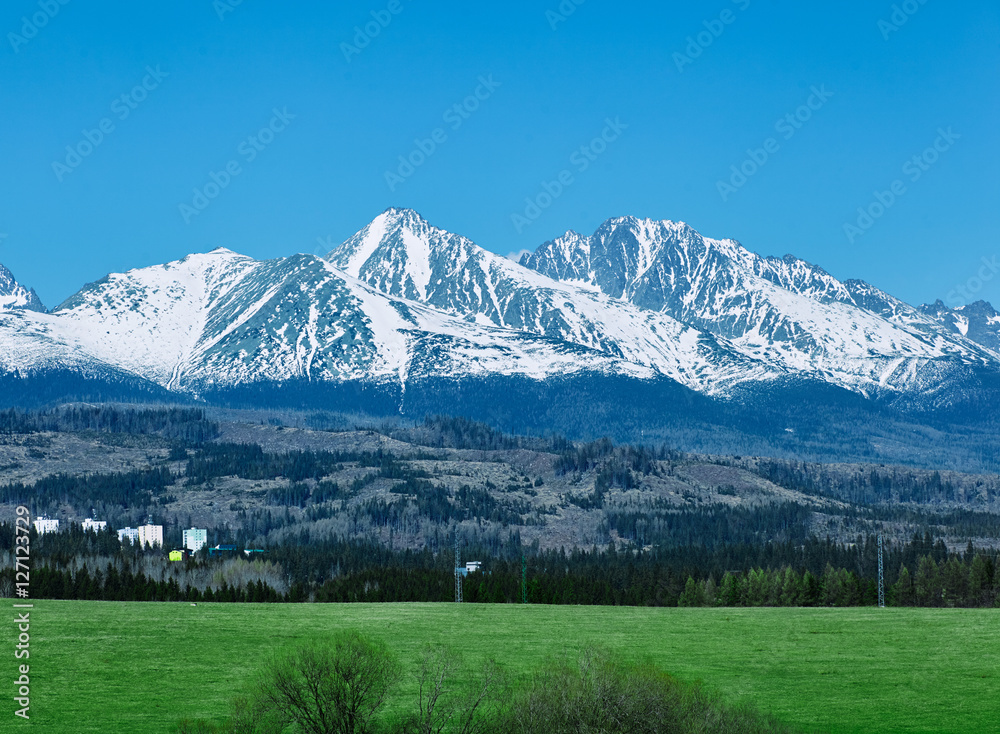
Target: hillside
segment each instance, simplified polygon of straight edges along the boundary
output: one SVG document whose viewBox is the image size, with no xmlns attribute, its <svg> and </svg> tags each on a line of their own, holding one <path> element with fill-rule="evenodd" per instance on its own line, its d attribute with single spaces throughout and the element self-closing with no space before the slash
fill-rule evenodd
<svg viewBox="0 0 1000 734">
<path fill-rule="evenodd" d="M 0 518 L 10 520 L 15 503 L 29 503 L 33 511 L 78 522 L 95 512 L 116 527 L 138 524 L 151 514 L 178 538 L 181 526 L 209 527 L 220 540 L 238 536 L 256 545 L 279 545 L 301 534 L 378 543 L 397 550 L 434 546 L 457 526 L 472 544 L 497 549 L 514 539 L 542 550 L 618 546 L 665 547 L 716 542 L 698 534 L 717 527 L 729 545 L 802 541 L 813 535 L 845 544 L 879 530 L 900 544 L 928 529 L 952 547 L 997 547 L 1000 525 L 1000 479 L 994 474 L 972 474 L 872 464 L 814 464 L 776 459 L 692 454 L 665 448 L 618 446 L 606 439 L 590 443 L 507 435 L 462 419 L 439 418 L 415 425 L 317 430 L 229 420 L 207 422 L 199 411 L 179 411 L 166 420 L 158 410 L 140 414 L 130 424 L 108 429 L 133 413 L 82 407 L 43 416 L 23 417 L 0 434 Z M 123 476 L 132 487 L 141 479 L 142 491 L 121 492 Z"/>
</svg>

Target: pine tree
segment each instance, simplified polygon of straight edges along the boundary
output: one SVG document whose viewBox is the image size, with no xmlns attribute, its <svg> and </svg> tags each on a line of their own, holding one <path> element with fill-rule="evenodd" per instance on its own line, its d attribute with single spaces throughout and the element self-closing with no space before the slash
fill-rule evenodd
<svg viewBox="0 0 1000 734">
<path fill-rule="evenodd" d="M 921 558 L 915 578 L 914 584 L 916 603 L 921 606 L 941 606 L 942 600 L 942 589 L 940 584 L 937 564 L 929 554 Z"/>
<path fill-rule="evenodd" d="M 988 599 L 990 590 L 990 570 L 987 559 L 981 555 L 976 555 L 973 559 L 969 568 L 968 583 L 968 599 L 970 604 L 975 605 L 982 605 L 986 603 Z"/>
<path fill-rule="evenodd" d="M 703 585 L 695 581 L 693 577 L 689 576 L 686 583 L 685 588 L 678 601 L 678 607 L 698 607 L 705 606 L 705 595 Z"/>
<path fill-rule="evenodd" d="M 724 575 L 721 584 L 717 603 L 721 606 L 733 607 L 741 605 L 741 588 L 740 580 L 737 575 L 727 571 Z"/>
<path fill-rule="evenodd" d="M 891 587 L 890 596 L 892 603 L 896 606 L 914 606 L 916 599 L 915 592 L 912 578 L 906 566 L 902 566 L 897 582 Z"/>
</svg>

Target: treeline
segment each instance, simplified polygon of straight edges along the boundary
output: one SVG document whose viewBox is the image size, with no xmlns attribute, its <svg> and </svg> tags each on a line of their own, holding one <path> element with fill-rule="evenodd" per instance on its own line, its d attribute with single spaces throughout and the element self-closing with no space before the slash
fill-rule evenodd
<svg viewBox="0 0 1000 734">
<path fill-rule="evenodd" d="M 605 510 L 602 527 L 606 532 L 614 531 L 623 539 L 641 546 L 654 545 L 661 547 L 703 547 L 746 546 L 791 540 L 804 543 L 810 536 L 809 522 L 813 514 L 812 508 L 792 503 L 745 507 L 713 506 L 709 508 L 694 508 L 681 511 L 665 502 L 652 502 L 648 507 L 610 507 Z"/>
<path fill-rule="evenodd" d="M 231 586 L 224 581 L 219 589 L 206 588 L 202 590 L 190 585 L 181 586 L 174 578 L 159 581 L 147 576 L 142 571 L 134 571 L 127 564 L 122 572 L 110 563 L 104 572 L 98 571 L 92 574 L 86 566 L 74 574 L 70 570 L 43 566 L 30 570 L 30 598 L 64 599 L 71 600 L 190 602 L 291 602 L 303 600 L 300 589 L 295 589 L 283 595 L 261 581 L 239 586 Z"/>
<path fill-rule="evenodd" d="M 785 606 L 804 607 L 827 606 L 872 606 L 878 602 L 876 579 L 862 578 L 850 571 L 827 566 L 820 577 L 788 567 L 781 569 L 754 569 L 745 573 L 725 573 L 719 583 L 711 577 L 701 581 L 689 576 L 677 606 Z M 890 606 L 950 607 L 1000 607 L 1000 581 L 997 577 L 995 560 L 985 555 L 977 555 L 967 564 L 954 555 L 940 565 L 928 554 L 919 559 L 916 574 L 912 576 L 906 565 L 901 569 L 896 582 L 885 589 L 885 602 Z"/>
<path fill-rule="evenodd" d="M 499 451 L 525 449 L 558 453 L 571 446 L 570 442 L 560 435 L 554 434 L 544 437 L 532 437 L 503 432 L 483 423 L 459 416 L 427 415 L 420 425 L 410 428 L 397 428 L 383 431 L 394 438 L 430 447 L 490 451 Z"/>
<path fill-rule="evenodd" d="M 239 550 L 213 556 L 203 552 L 180 562 L 169 562 L 166 548 L 143 547 L 120 541 L 114 530 L 86 531 L 76 524 L 61 532 L 38 535 L 32 528 L 29 532 L 31 554 L 29 563 L 30 595 L 35 598 L 92 599 L 135 601 L 302 601 L 301 588 L 291 589 L 280 566 L 257 554 L 250 560 Z M 15 573 L 12 550 L 0 550 L 0 596 L 11 596 L 14 587 Z M 0 524 L 0 549 L 15 548 L 15 532 L 12 524 Z"/>
<path fill-rule="evenodd" d="M 658 461 L 676 461 L 684 455 L 663 445 L 657 449 L 643 446 L 616 445 L 607 437 L 592 442 L 579 445 L 566 444 L 558 451 L 559 457 L 555 464 L 555 469 L 558 474 L 576 473 L 581 474 L 593 469 L 609 467 L 616 471 L 631 470 L 642 475 L 659 475 Z M 612 482 L 609 486 L 622 486 L 621 484 Z"/>
<path fill-rule="evenodd" d="M 762 606 L 831 607 L 872 606 L 877 603 L 877 578 L 861 575 L 852 570 L 827 564 L 819 574 L 789 566 L 709 573 L 648 554 L 572 553 L 557 559 L 544 555 L 526 560 L 526 587 L 528 603 L 633 606 Z M 939 565 L 930 555 L 919 557 L 915 576 L 904 565 L 885 592 L 889 606 L 969 607 L 1000 607 L 1000 585 L 994 557 L 978 554 L 968 561 L 954 555 Z M 339 575 L 317 588 L 315 600 L 327 602 L 449 601 L 454 597 L 452 577 L 440 568 L 392 566 L 387 568 L 369 568 Z M 464 600 L 475 603 L 519 603 L 523 593 L 520 562 L 499 560 L 486 562 L 483 572 L 469 574 L 463 582 Z M 685 566 L 692 572 L 685 577 Z"/>
<path fill-rule="evenodd" d="M 203 409 L 187 408 L 123 409 L 106 405 L 93 406 L 72 406 L 43 411 L 30 412 L 14 409 L 0 411 L 0 434 L 21 434 L 45 431 L 60 432 L 80 432 L 119 433 L 143 435 L 158 435 L 165 438 L 194 443 L 202 443 L 218 436 L 219 428 L 217 423 L 207 420 Z"/>
<path fill-rule="evenodd" d="M 349 462 L 376 469 L 379 476 L 390 478 L 401 478 L 427 475 L 408 468 L 399 458 L 385 451 L 312 451 L 266 452 L 257 444 L 211 443 L 198 447 L 187 460 L 186 473 L 189 483 L 200 484 L 213 479 L 231 476 L 249 480 L 268 480 L 283 478 L 297 483 L 309 479 L 316 480 L 340 470 L 343 464 Z M 437 458 L 433 453 L 416 452 L 407 456 L 406 460 Z"/>
<path fill-rule="evenodd" d="M 975 483 L 958 484 L 942 477 L 940 472 L 889 466 L 869 466 L 853 469 L 777 459 L 760 459 L 748 462 L 734 461 L 737 466 L 747 464 L 751 471 L 780 486 L 798 490 L 810 494 L 831 497 L 854 504 L 873 505 L 895 502 L 927 504 L 941 502 L 968 502 L 976 499 L 987 504 L 998 497 L 997 481 L 984 481 L 984 477 L 975 477 Z"/>
<path fill-rule="evenodd" d="M 177 478 L 165 467 L 83 476 L 62 474 L 50 475 L 30 484 L 18 482 L 0 486 L 0 504 L 27 505 L 36 511 L 46 511 L 56 506 L 68 504 L 75 507 L 90 507 L 100 504 L 125 508 L 143 508 L 153 504 Z"/>
<path fill-rule="evenodd" d="M 875 538 L 844 545 L 810 537 L 807 541 L 744 545 L 682 546 L 645 551 L 615 547 L 551 551 L 529 548 L 522 558 L 520 538 L 515 531 L 506 538 L 496 537 L 490 546 L 463 542 L 463 558 L 483 561 L 483 571 L 470 573 L 464 580 L 464 599 L 477 603 L 519 603 L 522 599 L 524 578 L 529 603 L 648 606 L 863 606 L 877 603 Z M 369 602 L 445 602 L 453 599 L 454 589 L 452 538 L 440 534 L 421 550 L 392 550 L 381 544 L 312 538 L 304 531 L 266 550 L 269 564 L 285 590 L 282 594 L 261 579 L 245 584 L 247 576 L 232 576 L 221 588 L 218 574 L 212 591 L 166 578 L 155 579 L 141 572 L 143 557 L 161 551 L 141 551 L 122 545 L 109 533 L 79 533 L 35 538 L 33 548 L 32 597 L 162 600 Z M 942 542 L 925 535 L 885 550 L 887 604 L 902 606 L 997 606 L 1000 595 L 997 555 L 968 548 L 965 553 L 950 553 Z M 88 553 L 113 553 L 117 545 L 115 572 L 96 573 L 79 560 Z M 212 572 L 212 559 L 185 563 L 192 575 L 202 565 Z M 13 542 L 13 528 L 1 525 L 0 540 Z M 0 575 L 0 580 L 14 581 L 9 569 Z"/>
<path fill-rule="evenodd" d="M 876 603 L 877 544 L 872 536 L 847 545 L 811 537 L 803 542 L 759 543 L 744 545 L 685 545 L 647 551 L 620 550 L 611 545 L 606 549 L 543 551 L 533 547 L 522 562 L 520 536 L 515 531 L 492 547 L 464 542 L 463 558 L 484 561 L 484 572 L 469 574 L 464 581 L 465 597 L 469 602 L 514 603 L 521 601 L 522 563 L 526 563 L 528 594 L 531 603 L 678 606 L 690 579 L 720 590 L 727 575 L 741 584 L 754 577 L 750 592 L 723 597 L 734 604 L 785 603 L 846 606 Z M 309 538 L 308 533 L 302 533 L 270 551 L 270 559 L 281 564 L 292 580 L 314 590 L 317 601 L 357 602 L 394 601 L 450 601 L 454 593 L 451 539 L 440 535 L 422 550 L 393 551 L 382 545 Z M 968 548 L 964 554 L 950 553 L 942 542 L 924 533 L 901 545 L 889 545 L 885 550 L 886 581 L 892 604 L 992 606 L 996 597 L 997 557 Z M 938 582 L 927 573 L 931 565 L 950 574 L 942 596 L 907 596 L 909 569 L 924 568 L 920 589 L 933 589 Z M 965 567 L 969 581 L 964 585 L 955 568 Z M 785 589 L 786 597 L 774 596 L 776 589 Z M 961 595 L 955 590 L 968 588 L 969 594 Z M 781 585 L 773 579 L 780 573 Z"/>
</svg>

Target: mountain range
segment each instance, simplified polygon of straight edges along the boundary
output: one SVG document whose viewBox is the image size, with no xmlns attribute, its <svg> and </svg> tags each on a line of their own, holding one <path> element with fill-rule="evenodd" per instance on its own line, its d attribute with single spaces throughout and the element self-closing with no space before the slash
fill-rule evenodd
<svg viewBox="0 0 1000 734">
<path fill-rule="evenodd" d="M 592 236 L 568 232 L 514 261 L 488 251 L 466 238 L 435 227 L 410 209 L 390 209 L 323 257 L 301 254 L 261 262 L 223 248 L 157 266 L 110 275 L 86 287 L 50 311 L 0 266 L 0 374 L 19 379 L 58 372 L 126 382 L 189 398 L 223 390 L 268 385 L 369 385 L 394 390 L 399 400 L 429 381 L 515 378 L 541 382 L 577 377 L 626 379 L 641 384 L 666 382 L 718 401 L 734 400 L 790 383 L 833 387 L 869 399 L 954 404 L 973 379 L 1000 374 L 1000 315 L 984 301 L 953 310 L 940 303 L 915 308 L 861 280 L 839 281 L 821 268 L 794 257 L 761 257 L 732 240 L 706 238 L 685 223 L 624 217 L 607 220 Z"/>
</svg>

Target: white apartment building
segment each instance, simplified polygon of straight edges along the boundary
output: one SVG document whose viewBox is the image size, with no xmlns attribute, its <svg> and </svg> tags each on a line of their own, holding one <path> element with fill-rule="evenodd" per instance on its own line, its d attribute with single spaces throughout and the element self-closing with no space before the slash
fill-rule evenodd
<svg viewBox="0 0 1000 734">
<path fill-rule="evenodd" d="M 185 548 L 195 553 L 207 544 L 207 529 L 192 528 L 183 531 L 183 544 Z"/>
<path fill-rule="evenodd" d="M 148 545 L 152 547 L 163 547 L 163 526 L 158 525 L 147 524 L 138 528 L 138 536 L 139 544 L 144 547 Z"/>
<path fill-rule="evenodd" d="M 42 535 L 46 533 L 59 531 L 59 519 L 51 519 L 44 515 L 42 515 L 35 519 L 33 523 L 38 534 Z"/>
<path fill-rule="evenodd" d="M 94 520 L 90 518 L 86 518 L 82 524 L 82 528 L 85 532 L 89 531 L 96 532 L 103 530 L 107 527 L 107 522 Z"/>
<path fill-rule="evenodd" d="M 139 530 L 131 527 L 126 527 L 117 531 L 120 542 L 124 543 L 126 539 L 133 545 L 139 542 Z"/>
</svg>

